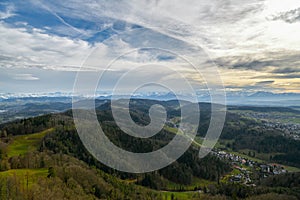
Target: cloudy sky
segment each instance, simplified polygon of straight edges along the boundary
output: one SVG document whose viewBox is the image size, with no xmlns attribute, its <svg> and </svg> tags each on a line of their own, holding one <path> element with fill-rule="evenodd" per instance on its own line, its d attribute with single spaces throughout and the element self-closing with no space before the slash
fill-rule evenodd
<svg viewBox="0 0 300 200">
<path fill-rule="evenodd" d="M 149 76 L 153 78 L 152 82 L 167 80 L 180 89 L 180 83 L 172 70 L 185 75 L 200 90 L 205 82 L 201 76 L 194 72 L 185 59 L 187 55 L 197 61 L 198 67 L 203 69 L 213 63 L 218 66 L 218 70 L 227 91 L 250 91 L 300 92 L 300 0 L 253 0 L 249 1 L 239 0 L 187 0 L 183 1 L 153 0 L 118 0 L 114 1 L 98 0 L 91 0 L 81 1 L 77 0 L 59 1 L 33 0 L 24 1 L 12 0 L 1 0 L 0 5 L 0 93 L 21 93 L 71 91 L 78 71 L 84 71 L 88 74 L 92 74 L 96 71 L 106 72 L 99 90 L 108 90 L 127 72 L 139 66 L 145 66 L 130 76 L 131 80 L 144 79 Z M 111 62 L 112 66 L 108 69 L 107 64 Z M 155 49 L 151 47 L 160 47 Z"/>
</svg>

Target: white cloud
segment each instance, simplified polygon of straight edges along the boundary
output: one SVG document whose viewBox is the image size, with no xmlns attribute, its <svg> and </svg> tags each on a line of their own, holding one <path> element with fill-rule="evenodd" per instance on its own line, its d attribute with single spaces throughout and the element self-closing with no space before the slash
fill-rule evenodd
<svg viewBox="0 0 300 200">
<path fill-rule="evenodd" d="M 80 40 L 74 40 L 67 38 L 50 35 L 39 29 L 33 29 L 29 31 L 24 28 L 13 28 L 6 24 L 0 21 L 0 55 L 2 59 L 0 63 L 1 67 L 15 67 L 19 68 L 28 67 L 39 67 L 68 70 L 68 69 L 63 66 L 70 66 L 71 70 L 78 69 L 85 58 L 93 48 L 87 42 Z"/>
<path fill-rule="evenodd" d="M 272 0 L 255 0 L 251 1 L 229 0 L 221 1 L 217 0 L 185 1 L 176 0 L 172 1 L 165 0 L 153 1 L 142 0 L 124 1 L 86 1 L 84 5 L 77 0 L 56 2 L 42 1 L 44 6 L 56 13 L 56 15 L 66 15 L 66 13 L 72 17 L 95 21 L 108 17 L 113 19 L 122 20 L 147 27 L 184 41 L 195 43 L 205 48 L 211 55 L 215 57 L 253 52 L 262 53 L 268 51 L 279 49 L 290 49 L 300 50 L 300 44 L 300 30 L 297 25 L 287 25 L 283 22 L 279 23 L 272 22 L 267 18 L 280 11 L 298 8 L 299 0 L 289 0 L 288 3 L 280 0 L 275 0 L 274 5 Z M 291 31 L 293 31 L 293 35 L 291 38 Z"/>
<path fill-rule="evenodd" d="M 224 58 L 237 58 L 263 61 L 267 58 L 273 62 L 280 60 L 285 52 L 284 56 L 295 55 L 300 51 L 300 31 L 298 23 L 287 23 L 282 20 L 270 20 L 282 12 L 287 12 L 300 7 L 300 1 L 296 0 L 255 0 L 251 1 L 231 0 L 202 0 L 198 1 L 190 0 L 183 1 L 177 0 L 162 0 L 152 1 L 144 0 L 120 1 L 88 0 L 83 3 L 79 0 L 61 1 L 31 0 L 36 7 L 51 13 L 60 20 L 62 26 L 54 27 L 48 27 L 44 30 L 38 29 L 31 30 L 11 27 L 4 23 L 0 23 L 0 54 L 1 58 L 0 67 L 28 67 L 35 66 L 41 68 L 67 71 L 68 70 L 78 70 L 89 54 L 97 47 L 102 48 L 101 63 L 97 58 L 89 60 L 88 65 L 92 68 L 99 67 L 102 63 L 106 63 L 116 57 L 112 48 L 121 50 L 118 52 L 129 52 L 140 46 L 150 45 L 155 41 L 165 48 L 181 49 L 183 54 L 188 52 L 193 53 L 193 45 L 198 45 L 204 48 L 213 59 Z M 85 41 L 51 35 L 48 30 L 57 28 L 56 33 L 67 33 L 74 38 L 78 34 L 83 35 L 87 38 L 96 33 L 95 30 L 85 30 L 74 27 L 65 20 L 66 16 L 70 18 L 87 20 L 95 24 L 106 19 L 110 19 L 103 25 L 99 26 L 99 32 L 107 28 L 113 28 L 113 22 L 118 20 L 140 25 L 149 29 L 148 36 L 153 40 L 143 41 L 141 36 L 137 34 L 128 37 L 124 35 L 94 46 Z M 155 53 L 137 52 L 124 58 L 123 62 L 114 71 L 134 66 L 145 60 L 150 60 L 154 63 L 163 63 L 174 67 L 178 66 L 178 59 L 165 61 L 157 60 Z M 239 76 L 235 77 L 231 74 L 227 80 L 240 81 Z M 258 69 L 263 73 L 269 73 L 267 69 Z M 131 31 L 130 27 L 126 27 L 125 31 Z"/>
<path fill-rule="evenodd" d="M 39 80 L 39 78 L 34 76 L 31 74 L 16 74 L 14 77 L 15 80 L 31 81 Z"/>
<path fill-rule="evenodd" d="M 1 6 L 5 7 L 5 11 L 0 11 L 0 20 L 6 19 L 15 15 L 14 13 L 15 9 L 13 5 L 13 4 L 0 3 Z"/>
</svg>

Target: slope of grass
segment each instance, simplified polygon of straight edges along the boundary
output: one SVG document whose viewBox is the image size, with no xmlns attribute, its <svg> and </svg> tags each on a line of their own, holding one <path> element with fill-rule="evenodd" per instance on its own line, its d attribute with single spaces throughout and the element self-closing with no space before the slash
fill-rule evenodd
<svg viewBox="0 0 300 200">
<path fill-rule="evenodd" d="M 289 172 L 300 172 L 300 168 L 289 166 L 284 166 L 285 169 Z"/>
<path fill-rule="evenodd" d="M 14 137 L 13 142 L 11 142 L 8 146 L 7 153 L 8 157 L 10 157 L 22 155 L 26 154 L 27 152 L 31 152 L 37 150 L 43 137 L 54 130 L 53 128 L 52 128 L 39 133 L 25 135 L 17 136 Z"/>
<path fill-rule="evenodd" d="M 164 126 L 164 129 L 169 132 L 175 134 L 183 135 L 183 132 L 177 128 L 166 126 Z"/>
<path fill-rule="evenodd" d="M 187 192 L 189 191 L 194 192 L 195 188 L 198 188 L 206 186 L 213 184 L 215 183 L 212 181 L 207 180 L 198 178 L 197 177 L 193 177 L 192 179 L 192 183 L 189 185 L 176 184 L 176 183 L 166 180 L 167 184 L 165 190 L 170 191 L 183 190 L 179 192 L 185 191 Z"/>
<path fill-rule="evenodd" d="M 48 173 L 48 169 L 43 169 L 14 169 L 2 172 L 0 172 L 0 178 L 13 177 L 17 177 L 21 184 L 25 186 L 31 187 L 33 184 L 37 182 L 38 178 L 43 177 L 47 177 Z"/>
<path fill-rule="evenodd" d="M 169 132 L 175 134 L 181 135 L 188 138 L 192 140 L 192 138 L 190 136 L 186 135 L 185 134 L 183 131 L 177 128 L 166 126 L 164 126 L 164 129 Z M 198 143 L 197 139 L 196 141 L 196 136 L 195 138 L 192 142 L 192 144 L 198 147 L 202 147 L 201 146 L 202 143 Z"/>
<path fill-rule="evenodd" d="M 189 200 L 193 198 L 196 193 L 194 192 L 162 192 L 162 197 L 166 199 L 167 200 L 177 199 L 180 200 Z"/>
</svg>

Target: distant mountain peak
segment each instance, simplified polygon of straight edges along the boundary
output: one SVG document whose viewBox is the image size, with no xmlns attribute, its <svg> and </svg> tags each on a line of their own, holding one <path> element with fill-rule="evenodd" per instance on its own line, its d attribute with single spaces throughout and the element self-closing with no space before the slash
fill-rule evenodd
<svg viewBox="0 0 300 200">
<path fill-rule="evenodd" d="M 277 95 L 275 93 L 262 91 L 259 91 L 251 95 L 249 96 L 251 97 L 265 97 Z"/>
</svg>

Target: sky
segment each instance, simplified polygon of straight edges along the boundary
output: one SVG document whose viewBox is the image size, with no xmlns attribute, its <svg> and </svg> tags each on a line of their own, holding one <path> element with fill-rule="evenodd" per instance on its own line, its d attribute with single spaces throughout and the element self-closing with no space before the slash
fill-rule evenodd
<svg viewBox="0 0 300 200">
<path fill-rule="evenodd" d="M 1 0 L 0 8 L 0 93 L 25 93 L 68 92 L 72 91 L 78 70 L 88 76 L 100 72 L 104 74 L 98 86 L 98 91 L 110 91 L 124 75 L 133 72 L 122 85 L 123 89 L 138 82 L 129 80 L 148 80 L 151 76 L 153 82 L 167 82 L 183 92 L 179 74 L 185 77 L 196 90 L 204 90 L 208 87 L 205 78 L 206 69 L 213 65 L 217 65 L 216 77 L 219 73 L 226 91 L 240 91 L 253 92 L 257 91 L 284 92 L 300 92 L 300 0 L 253 0 L 249 1 L 241 0 L 187 0 L 183 1 L 175 0 L 117 0 L 113 1 L 101 0 L 88 0 L 84 1 L 74 0 L 62 1 L 30 0 L 26 1 L 10 0 Z M 204 75 L 197 73 L 187 58 L 196 63 Z"/>
</svg>

